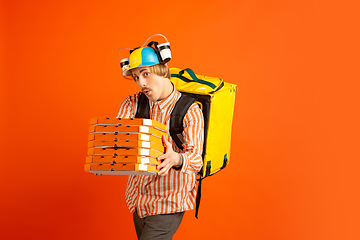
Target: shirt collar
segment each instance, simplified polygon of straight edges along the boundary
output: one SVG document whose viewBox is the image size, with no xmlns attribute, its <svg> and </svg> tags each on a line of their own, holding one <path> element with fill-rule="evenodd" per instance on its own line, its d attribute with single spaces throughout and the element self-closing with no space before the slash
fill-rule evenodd
<svg viewBox="0 0 360 240">
<path fill-rule="evenodd" d="M 150 106 L 152 109 L 154 105 L 158 105 L 160 109 L 161 110 L 166 108 L 171 105 L 174 101 L 176 99 L 180 97 L 180 92 L 176 90 L 176 89 L 173 83 L 171 81 L 172 87 L 173 85 L 173 90 L 169 96 L 161 100 L 157 101 L 154 102 L 150 101 Z"/>
</svg>

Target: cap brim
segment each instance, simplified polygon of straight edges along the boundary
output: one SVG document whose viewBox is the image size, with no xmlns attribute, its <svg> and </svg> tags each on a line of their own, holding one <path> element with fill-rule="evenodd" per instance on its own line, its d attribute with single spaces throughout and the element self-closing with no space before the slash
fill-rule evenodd
<svg viewBox="0 0 360 240">
<path fill-rule="evenodd" d="M 131 76 L 131 71 L 129 71 L 132 69 L 128 69 L 130 70 L 126 70 L 127 71 L 123 72 L 123 76 Z"/>
</svg>

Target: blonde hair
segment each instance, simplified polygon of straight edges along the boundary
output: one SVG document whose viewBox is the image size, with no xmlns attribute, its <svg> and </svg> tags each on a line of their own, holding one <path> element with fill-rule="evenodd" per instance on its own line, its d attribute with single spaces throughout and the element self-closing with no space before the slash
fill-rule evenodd
<svg viewBox="0 0 360 240">
<path fill-rule="evenodd" d="M 155 64 L 157 65 L 149 66 L 151 72 L 159 76 L 164 77 L 170 79 L 171 75 L 169 68 L 166 65 L 162 64 Z"/>
</svg>

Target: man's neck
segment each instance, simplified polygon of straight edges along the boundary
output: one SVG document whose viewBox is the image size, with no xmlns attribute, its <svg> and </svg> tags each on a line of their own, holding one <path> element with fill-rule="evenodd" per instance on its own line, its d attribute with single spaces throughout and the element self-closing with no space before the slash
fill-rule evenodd
<svg viewBox="0 0 360 240">
<path fill-rule="evenodd" d="M 172 82 L 171 83 L 170 79 L 166 78 L 165 80 L 164 78 L 164 83 L 165 85 L 163 91 L 162 97 L 157 101 L 159 101 L 163 100 L 170 96 L 174 90 L 174 86 Z"/>
</svg>

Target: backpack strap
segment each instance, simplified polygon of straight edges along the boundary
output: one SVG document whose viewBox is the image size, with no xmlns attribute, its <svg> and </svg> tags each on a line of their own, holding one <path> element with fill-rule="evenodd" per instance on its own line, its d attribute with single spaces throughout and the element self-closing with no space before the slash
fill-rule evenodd
<svg viewBox="0 0 360 240">
<path fill-rule="evenodd" d="M 191 105 L 196 101 L 195 97 L 190 94 L 183 93 L 175 105 L 173 110 L 171 114 L 170 123 L 170 134 L 173 140 L 180 149 L 183 150 L 182 142 L 183 138 L 182 136 L 183 128 L 183 119 Z M 150 112 L 150 107 L 148 98 L 144 94 L 140 93 L 140 96 L 138 101 L 136 113 L 135 118 L 145 118 L 149 119 L 150 117 L 149 110 Z M 198 218 L 198 213 L 200 204 L 201 196 L 201 192 L 202 180 L 201 176 L 200 176 L 196 199 L 196 208 L 195 217 Z"/>
<path fill-rule="evenodd" d="M 194 103 L 196 99 L 191 95 L 190 94 L 182 93 L 181 97 L 179 99 L 175 105 L 173 110 L 171 114 L 170 123 L 170 134 L 174 142 L 176 143 L 177 147 L 183 150 L 183 145 L 182 147 L 183 141 L 182 133 L 183 131 L 183 120 L 190 106 Z"/>
<path fill-rule="evenodd" d="M 203 177 L 202 179 L 201 175 L 199 179 L 197 179 L 199 182 L 197 191 L 196 200 L 196 205 L 195 216 L 198 220 L 198 214 L 200 205 L 201 197 L 201 190 Z"/>
<path fill-rule="evenodd" d="M 170 134 L 178 148 L 183 149 L 182 143 L 183 143 L 182 133 L 183 131 L 183 119 L 187 112 L 190 106 L 195 102 L 195 98 L 189 94 L 182 93 L 181 97 L 180 97 L 175 105 L 173 110 L 171 114 L 170 123 Z M 138 101 L 136 113 L 135 118 L 145 118 L 149 119 L 150 117 L 149 110 L 150 112 L 150 107 L 148 98 L 143 94 L 141 92 Z"/>
<path fill-rule="evenodd" d="M 149 101 L 145 94 L 141 93 L 140 94 L 138 101 L 137 108 L 135 116 L 135 118 L 142 118 L 149 119 L 150 117 L 150 113 L 149 115 L 150 108 Z"/>
</svg>

